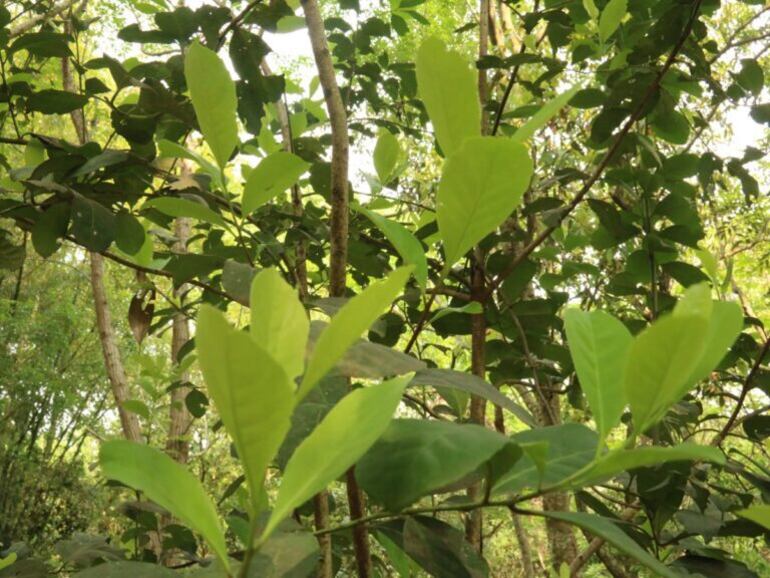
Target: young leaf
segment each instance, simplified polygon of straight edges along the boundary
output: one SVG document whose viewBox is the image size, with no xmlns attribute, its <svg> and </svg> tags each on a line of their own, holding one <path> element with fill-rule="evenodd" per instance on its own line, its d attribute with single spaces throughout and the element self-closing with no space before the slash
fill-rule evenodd
<svg viewBox="0 0 770 578">
<path fill-rule="evenodd" d="M 399 141 L 396 136 L 384 129 L 380 134 L 374 149 L 373 161 L 379 179 L 382 184 L 387 184 L 390 180 L 392 174 L 396 166 L 400 151 Z"/>
<path fill-rule="evenodd" d="M 386 309 L 401 291 L 414 267 L 409 266 L 397 269 L 386 278 L 372 283 L 361 293 L 346 303 L 333 318 L 321 334 L 315 345 L 297 395 L 300 401 L 310 390 L 336 363 L 360 336 Z"/>
<path fill-rule="evenodd" d="M 419 95 L 425 105 L 441 149 L 447 157 L 457 151 L 466 139 L 480 135 L 481 113 L 478 95 L 476 73 L 459 53 L 447 50 L 443 42 L 431 36 L 423 42 L 418 51 L 416 59 L 416 72 Z"/>
<path fill-rule="evenodd" d="M 294 387 L 283 368 L 249 335 L 230 326 L 222 313 L 210 306 L 205 305 L 200 308 L 196 339 L 199 361 L 208 390 L 233 441 L 243 465 L 248 482 L 252 501 L 255 506 L 261 492 L 266 469 L 276 454 L 290 427 L 290 419 L 294 406 Z"/>
<path fill-rule="evenodd" d="M 519 204 L 533 174 L 533 164 L 525 146 L 507 139 L 490 137 L 475 137 L 465 141 L 464 145 L 445 162 L 437 195 L 437 216 L 439 231 L 444 242 L 446 271 L 471 248 L 505 221 Z"/>
<path fill-rule="evenodd" d="M 237 103 L 235 84 L 221 59 L 212 51 L 195 41 L 190 45 L 185 54 L 184 71 L 193 106 L 203 135 L 220 167 L 225 166 L 239 141 L 236 115 Z"/>
<path fill-rule="evenodd" d="M 577 309 L 569 309 L 563 314 L 569 349 L 580 381 L 580 385 L 588 400 L 601 439 L 605 438 L 609 431 L 619 423 L 624 408 L 627 403 L 624 386 L 624 375 L 629 349 L 633 340 L 629 331 L 619 320 L 602 311 L 583 312 Z"/>
<path fill-rule="evenodd" d="M 617 30 L 627 11 L 627 0 L 610 0 L 602 11 L 599 20 L 599 33 L 601 41 L 604 42 Z"/>
<path fill-rule="evenodd" d="M 722 360 L 740 333 L 743 326 L 743 311 L 737 303 L 731 302 L 714 301 L 711 314 L 709 320 L 708 331 L 702 338 L 705 342 L 705 348 L 699 361 L 688 379 L 691 383 L 695 383 L 707 377 Z"/>
<path fill-rule="evenodd" d="M 523 125 L 517 129 L 515 133 L 511 138 L 512 141 L 522 143 L 531 138 L 536 131 L 546 125 L 570 100 L 581 87 L 575 86 L 542 105 L 532 117 Z"/>
<path fill-rule="evenodd" d="M 406 264 L 414 265 L 414 277 L 424 291 L 427 285 L 428 269 L 426 254 L 422 245 L 412 233 L 399 223 L 388 219 L 374 212 L 362 207 L 354 207 L 354 209 L 364 215 L 375 224 L 393 245 Z"/>
<path fill-rule="evenodd" d="M 252 338 L 281 365 L 289 378 L 293 379 L 303 372 L 305 352 L 310 326 L 308 316 L 297 295 L 297 291 L 285 282 L 278 271 L 273 268 L 268 268 L 257 274 L 251 285 L 251 320 L 250 329 Z"/>
<path fill-rule="evenodd" d="M 399 511 L 431 491 L 456 481 L 488 460 L 510 441 L 505 436 L 477 425 L 412 419 L 393 420 L 382 436 L 364 456 L 356 466 L 356 476 L 362 488 L 375 500 L 391 511 Z"/>
<path fill-rule="evenodd" d="M 104 476 L 141 491 L 151 500 L 167 510 L 185 524 L 203 536 L 225 566 L 229 567 L 225 538 L 214 504 L 206 493 L 200 481 L 181 465 L 162 452 L 146 445 L 125 440 L 112 440 L 101 444 L 99 459 Z"/>
<path fill-rule="evenodd" d="M 658 576 L 665 578 L 681 578 L 680 574 L 670 569 L 659 561 L 638 545 L 635 541 L 608 519 L 600 516 L 579 512 L 542 512 L 545 517 L 565 522 L 579 527 L 604 540 L 651 570 Z"/>
<path fill-rule="evenodd" d="M 380 385 L 357 389 L 349 394 L 338 403 L 308 437 L 298 447 L 287 464 L 273 511 L 261 539 L 263 540 L 272 533 L 276 526 L 294 510 L 357 462 L 386 429 L 398 405 L 410 377 L 406 376 L 393 379 Z"/>
<path fill-rule="evenodd" d="M 164 214 L 175 217 L 187 217 L 196 219 L 226 228 L 227 224 L 221 216 L 203 203 L 184 198 L 174 197 L 161 197 L 152 199 L 144 203 L 143 208 L 153 208 Z"/>
<path fill-rule="evenodd" d="M 741 517 L 749 520 L 761 526 L 766 529 L 770 530 L 770 505 L 755 505 L 745 509 L 737 511 L 736 514 Z"/>
<path fill-rule="evenodd" d="M 308 168 L 309 164 L 294 154 L 283 151 L 273 153 L 266 157 L 249 173 L 244 186 L 242 205 L 244 214 L 249 214 L 261 206 L 285 191 L 296 183 L 299 178 Z"/>
<path fill-rule="evenodd" d="M 705 348 L 703 336 L 709 327 L 707 318 L 697 315 L 669 315 L 656 321 L 635 337 L 630 349 L 624 382 L 636 429 L 640 433 L 660 419 L 670 407 L 686 393 L 693 384 L 689 379 L 696 369 Z"/>
</svg>

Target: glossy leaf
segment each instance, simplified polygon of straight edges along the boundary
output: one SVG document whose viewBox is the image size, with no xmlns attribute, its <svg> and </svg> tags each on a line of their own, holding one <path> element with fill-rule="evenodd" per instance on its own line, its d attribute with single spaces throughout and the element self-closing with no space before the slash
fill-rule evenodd
<svg viewBox="0 0 770 578">
<path fill-rule="evenodd" d="M 224 564 L 228 564 L 227 551 L 224 534 L 214 504 L 205 492 L 200 481 L 181 465 L 162 452 L 143 444 L 122 440 L 111 440 L 103 443 L 100 449 L 99 460 L 102 471 L 106 478 L 114 480 L 141 491 L 150 499 L 155 502 L 205 538 L 213 550 Z"/>
<path fill-rule="evenodd" d="M 354 390 L 339 402 L 324 418 L 314 430 L 297 448 L 286 466 L 276 502 L 262 537 L 269 536 L 279 523 L 297 507 L 301 505 L 356 463 L 384 432 L 401 400 L 401 396 L 410 377 L 399 377 L 382 384 Z"/>
<path fill-rule="evenodd" d="M 242 204 L 244 214 L 250 214 L 260 206 L 266 203 L 285 191 L 296 183 L 301 175 L 308 169 L 309 165 L 299 157 L 291 153 L 283 151 L 277 151 L 264 158 L 249 174 L 244 185 Z"/>
<path fill-rule="evenodd" d="M 466 140 L 464 145 L 445 162 L 437 195 L 437 218 L 439 230 L 444 243 L 445 271 L 463 257 L 465 253 L 505 221 L 519 204 L 532 176 L 533 163 L 525 146 L 506 139 L 490 137 L 478 137 Z"/>
<path fill-rule="evenodd" d="M 298 297 L 297 292 L 284 280 L 275 268 L 267 268 L 257 274 L 251 285 L 251 320 L 250 329 L 252 338 L 282 367 L 289 378 L 294 379 L 303 372 L 306 345 L 310 326 L 307 314 Z"/>
<path fill-rule="evenodd" d="M 619 423 L 626 401 L 624 383 L 625 369 L 629 349 L 633 340 L 629 330 L 619 321 L 604 311 L 583 312 L 577 309 L 569 309 L 563 314 L 569 349 L 580 381 L 581 388 L 587 398 L 601 438 L 605 438 L 610 430 Z"/>
<path fill-rule="evenodd" d="M 356 476 L 362 488 L 376 501 L 392 511 L 399 511 L 431 491 L 451 483 L 471 472 L 488 460 L 510 441 L 504 436 L 479 425 L 411 419 L 401 419 L 393 421 L 377 442 L 360 461 L 356 468 Z"/>
<path fill-rule="evenodd" d="M 391 304 L 401 291 L 414 267 L 410 266 L 397 269 L 386 278 L 372 283 L 361 293 L 347 302 L 333 318 L 318 339 L 308 362 L 306 370 L 298 392 L 299 400 L 330 370 L 360 336 Z"/>
<path fill-rule="evenodd" d="M 237 103 L 235 84 L 221 59 L 212 51 L 195 41 L 188 48 L 185 54 L 184 68 L 185 76 L 193 105 L 202 133 L 220 167 L 225 166 L 239 141 L 236 117 Z"/>
<path fill-rule="evenodd" d="M 289 430 L 291 414 L 295 406 L 293 384 L 280 364 L 275 360 L 247 333 L 234 329 L 219 311 L 205 304 L 199 312 L 196 342 L 199 360 L 210 397 L 214 402 L 228 432 L 233 440 L 246 475 L 254 507 L 261 492 L 266 469 L 275 456 Z"/>
<path fill-rule="evenodd" d="M 458 53 L 447 49 L 443 42 L 433 37 L 424 40 L 418 51 L 416 59 L 416 73 L 419 94 L 426 108 L 440 146 L 447 157 L 455 153 L 466 139 L 480 135 L 481 113 L 478 97 L 476 74 L 464 57 Z"/>
</svg>

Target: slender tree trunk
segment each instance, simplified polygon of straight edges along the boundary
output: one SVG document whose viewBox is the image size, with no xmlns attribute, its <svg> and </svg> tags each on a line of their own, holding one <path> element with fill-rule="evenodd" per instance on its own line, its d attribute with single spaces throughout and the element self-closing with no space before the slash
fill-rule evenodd
<svg viewBox="0 0 770 578">
<path fill-rule="evenodd" d="M 321 85 L 331 126 L 332 140 L 331 181 L 331 213 L 330 236 L 331 245 L 329 270 L 330 290 L 331 297 L 343 297 L 346 291 L 347 244 L 348 228 L 348 184 L 349 140 L 346 109 L 336 79 L 332 60 L 326 39 L 322 17 L 316 0 L 301 0 Z M 372 567 L 367 524 L 359 524 L 353 528 L 353 541 L 358 574 L 359 578 L 371 578 Z M 348 503 L 351 518 L 358 518 L 365 515 L 364 497 L 356 481 L 354 467 L 346 473 Z M 328 568 L 328 560 L 321 568 Z"/>
</svg>

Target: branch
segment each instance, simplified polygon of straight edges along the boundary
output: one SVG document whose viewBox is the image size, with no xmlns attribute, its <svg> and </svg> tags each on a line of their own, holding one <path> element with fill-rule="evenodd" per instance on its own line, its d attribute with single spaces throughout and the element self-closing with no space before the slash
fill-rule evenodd
<svg viewBox="0 0 770 578">
<path fill-rule="evenodd" d="M 561 211 L 556 220 L 527 245 L 492 282 L 488 288 L 484 298 L 488 298 L 513 271 L 536 249 L 548 239 L 551 235 L 561 224 L 564 219 L 571 214 L 587 195 L 591 188 L 599 179 L 619 150 L 625 138 L 633 126 L 641 117 L 646 108 L 648 101 L 652 98 L 659 88 L 663 78 L 673 64 L 677 56 L 683 47 L 691 32 L 698 15 L 702 0 L 696 0 L 691 16 L 686 24 L 682 35 L 672 50 L 667 59 L 632 114 L 623 126 L 599 165 L 583 186 L 568 205 Z"/>
<path fill-rule="evenodd" d="M 10 39 L 25 33 L 37 25 L 47 21 L 57 16 L 75 4 L 78 0 L 62 0 L 59 2 L 54 4 L 49 11 L 32 17 L 10 28 L 9 33 L 9 39 Z"/>
</svg>

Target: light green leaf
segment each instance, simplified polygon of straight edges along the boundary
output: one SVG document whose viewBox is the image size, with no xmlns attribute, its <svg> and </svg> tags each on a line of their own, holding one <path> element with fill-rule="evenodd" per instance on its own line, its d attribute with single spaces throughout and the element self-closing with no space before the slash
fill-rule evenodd
<svg viewBox="0 0 770 578">
<path fill-rule="evenodd" d="M 361 293 L 347 302 L 333 318 L 321 334 L 315 345 L 298 392 L 298 398 L 302 399 L 319 380 L 333 367 L 346 351 L 377 318 L 387 309 L 402 290 L 413 269 L 412 265 L 397 269 L 386 278 L 372 283 Z"/>
<path fill-rule="evenodd" d="M 707 319 L 698 315 L 669 315 L 658 320 L 637 335 L 631 345 L 624 382 L 636 429 L 640 433 L 658 421 L 670 407 L 686 393 L 693 384 L 689 379 L 697 368 L 705 347 L 703 336 L 709 327 Z"/>
<path fill-rule="evenodd" d="M 618 424 L 627 401 L 624 386 L 625 367 L 633 338 L 627 328 L 618 320 L 609 314 L 602 311 L 583 312 L 577 309 L 567 309 L 563 315 L 569 348 L 582 390 L 586 394 L 601 440 L 605 439 L 609 431 Z"/>
<path fill-rule="evenodd" d="M 654 466 L 668 462 L 685 461 L 705 461 L 722 465 L 726 462 L 724 455 L 718 448 L 693 444 L 683 444 L 669 447 L 653 446 L 641 447 L 627 450 L 621 449 L 610 452 L 597 460 L 593 465 L 571 482 L 572 487 L 580 487 L 597 483 L 613 477 L 623 472 L 636 468 Z"/>
<path fill-rule="evenodd" d="M 379 385 L 357 389 L 349 394 L 338 403 L 308 437 L 298 447 L 287 464 L 273 511 L 261 539 L 263 540 L 272 533 L 276 526 L 294 510 L 355 464 L 385 431 L 397 407 L 410 376 L 403 376 Z"/>
<path fill-rule="evenodd" d="M 448 307 L 440 310 L 435 314 L 431 320 L 431 323 L 436 321 L 447 315 L 454 313 L 477 314 L 483 313 L 483 306 L 477 301 L 472 301 L 461 307 Z"/>
<path fill-rule="evenodd" d="M 0 558 L 0 570 L 1 570 L 10 566 L 15 562 L 17 558 L 17 554 L 14 552 L 12 552 L 4 558 Z"/>
<path fill-rule="evenodd" d="M 397 163 L 400 152 L 399 142 L 396 136 L 384 129 L 379 136 L 374 149 L 373 159 L 376 172 L 381 183 L 387 184 L 390 180 Z"/>
<path fill-rule="evenodd" d="M 382 436 L 357 464 L 356 475 L 361 487 L 375 500 L 391 511 L 397 512 L 431 491 L 456 481 L 473 471 L 490 458 L 510 441 L 504 436 L 479 425 L 411 419 L 401 419 L 392 421 Z"/>
<path fill-rule="evenodd" d="M 601 13 L 599 20 L 599 33 L 601 41 L 605 42 L 617 29 L 625 16 L 627 12 L 627 0 L 610 0 Z"/>
<path fill-rule="evenodd" d="M 541 512 L 545 517 L 565 522 L 579 527 L 598 537 L 602 538 L 608 543 L 612 545 L 625 554 L 631 557 L 654 572 L 658 576 L 665 578 L 681 578 L 680 574 L 667 567 L 643 549 L 630 537 L 607 518 L 580 512 Z"/>
<path fill-rule="evenodd" d="M 212 51 L 195 41 L 190 45 L 185 54 L 184 71 L 191 99 L 201 131 L 220 167 L 225 166 L 239 141 L 236 112 L 237 104 L 235 85 L 222 60 Z"/>
<path fill-rule="evenodd" d="M 546 125 L 570 100 L 581 88 L 581 86 L 576 86 L 560 94 L 556 97 L 542 105 L 532 117 L 528 119 L 526 123 L 517 129 L 515 133 L 511 138 L 512 141 L 523 143 L 532 137 L 536 131 Z"/>
<path fill-rule="evenodd" d="M 281 365 L 289 378 L 293 379 L 303 372 L 305 352 L 310 326 L 307 314 L 297 295 L 297 291 L 284 281 L 279 272 L 272 267 L 259 272 L 251 283 L 251 322 L 250 329 L 252 338 Z"/>
<path fill-rule="evenodd" d="M 293 384 L 282 367 L 249 335 L 230 326 L 222 313 L 210 306 L 204 304 L 199 311 L 196 343 L 200 364 L 207 387 L 242 462 L 249 486 L 253 505 L 256 509 L 266 469 L 278 451 L 290 427 L 290 419 L 295 404 Z"/>
<path fill-rule="evenodd" d="M 595 4 L 594 0 L 583 0 L 583 4 L 584 8 L 590 17 L 595 20 L 599 17 L 600 14 L 598 9 Z"/>
<path fill-rule="evenodd" d="M 437 196 L 437 216 L 439 231 L 444 242 L 444 249 L 446 257 L 445 270 L 447 270 L 471 248 L 505 221 L 519 204 L 533 174 L 533 164 L 525 146 L 507 139 L 490 137 L 475 137 L 465 141 L 464 145 L 445 162 Z"/>
<path fill-rule="evenodd" d="M 180 158 L 192 160 L 198 164 L 216 183 L 221 184 L 222 174 L 218 167 L 207 160 L 204 156 L 177 143 L 164 139 L 159 139 L 157 143 L 160 158 Z"/>
<path fill-rule="evenodd" d="M 414 277 L 424 291 L 427 285 L 428 269 L 426 254 L 422 244 L 412 233 L 399 223 L 388 219 L 379 214 L 362 207 L 353 208 L 371 220 L 393 245 L 406 264 L 414 265 Z"/>
<path fill-rule="evenodd" d="M 214 505 L 199 480 L 184 467 L 162 452 L 146 445 L 125 440 L 112 440 L 101 444 L 99 459 L 102 471 L 106 478 L 114 480 L 141 491 L 151 500 L 167 510 L 186 525 L 203 536 L 225 566 L 229 565 L 224 534 Z"/>
<path fill-rule="evenodd" d="M 227 229 L 227 224 L 222 217 L 207 206 L 202 203 L 188 199 L 176 197 L 161 197 L 152 199 L 144 203 L 143 207 L 148 208 L 153 208 L 167 215 L 175 217 L 189 217 L 223 227 Z"/>
<path fill-rule="evenodd" d="M 283 151 L 278 151 L 267 156 L 249 173 L 244 187 L 242 205 L 244 214 L 249 214 L 278 195 L 282 193 L 295 184 L 299 178 L 308 168 L 309 164 L 299 157 L 291 153 Z"/>
<path fill-rule="evenodd" d="M 755 505 L 748 508 L 734 512 L 739 516 L 749 520 L 769 530 L 770 530 L 770 505 L 763 504 L 761 505 Z"/>
<path fill-rule="evenodd" d="M 426 108 L 434 129 L 438 142 L 447 158 L 457 151 L 466 139 L 480 135 L 481 113 L 478 96 L 476 72 L 469 66 L 469 62 L 457 52 L 447 50 L 443 42 L 432 37 L 425 40 L 420 47 L 416 59 L 416 74 L 419 94 Z"/>
</svg>

